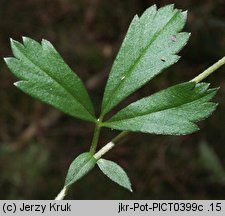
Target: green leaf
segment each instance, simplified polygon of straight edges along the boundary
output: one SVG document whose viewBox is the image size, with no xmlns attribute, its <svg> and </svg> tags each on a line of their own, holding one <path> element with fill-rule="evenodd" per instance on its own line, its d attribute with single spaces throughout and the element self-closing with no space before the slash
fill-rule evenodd
<svg viewBox="0 0 225 216">
<path fill-rule="evenodd" d="M 93 169 L 97 161 L 97 160 L 88 152 L 80 154 L 76 159 L 75 157 L 75 159 L 71 164 L 69 168 L 65 182 L 65 186 L 68 186 L 72 184 L 77 181 L 84 176 L 90 171 Z"/>
<path fill-rule="evenodd" d="M 103 124 L 104 126 L 121 130 L 147 132 L 145 133 L 176 135 L 189 134 L 194 132 L 199 129 L 195 122 L 205 119 L 214 111 L 217 105 L 215 103 L 209 102 L 216 94 L 216 89 L 208 89 L 208 84 L 204 83 L 196 84 L 191 82 L 176 85 L 151 95 L 131 104 L 119 112 L 108 121 Z"/>
<path fill-rule="evenodd" d="M 131 23 L 125 38 L 111 70 L 104 94 L 102 106 L 102 116 L 103 116 L 124 99 L 149 81 L 163 70 L 178 61 L 179 57 L 176 55 L 188 41 L 190 34 L 185 32 L 180 32 L 185 25 L 187 13 L 173 8 L 173 5 L 168 5 L 157 10 L 155 5 L 146 10 L 140 18 L 136 15 Z"/>
<path fill-rule="evenodd" d="M 70 68 L 55 49 L 51 43 L 46 40 L 42 40 L 41 44 L 27 37 L 23 37 L 23 44 L 13 40 L 11 40 L 11 45 L 13 53 L 15 57 L 5 58 L 5 60 L 9 68 L 21 81 L 16 82 L 15 85 L 24 92 L 46 103 L 51 105 L 68 114 L 75 117 L 94 122 L 95 120 L 93 107 L 85 87 L 80 79 Z"/>
<path fill-rule="evenodd" d="M 113 181 L 132 192 L 131 184 L 129 178 L 126 173 L 119 165 L 114 162 L 107 160 L 103 159 L 99 159 L 97 162 L 98 165 L 102 172 Z"/>
</svg>

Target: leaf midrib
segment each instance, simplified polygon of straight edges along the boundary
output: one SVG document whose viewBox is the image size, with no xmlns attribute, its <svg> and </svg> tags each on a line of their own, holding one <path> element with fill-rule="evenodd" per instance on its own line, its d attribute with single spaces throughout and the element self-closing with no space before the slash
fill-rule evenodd
<svg viewBox="0 0 225 216">
<path fill-rule="evenodd" d="M 73 176 L 73 178 L 70 179 L 72 180 L 68 181 L 70 182 L 64 185 L 66 186 L 71 185 L 72 184 L 78 180 L 80 180 L 76 178 L 74 181 L 74 177 L 77 176 L 82 170 L 83 170 L 87 167 L 89 162 L 93 160 L 93 162 L 95 162 L 94 157 L 92 157 L 89 155 L 88 154 L 89 157 L 87 161 L 86 160 L 84 164 L 82 164 L 82 167 L 78 169 L 78 171 L 76 175 Z"/>
<path fill-rule="evenodd" d="M 112 121 L 108 120 L 110 121 L 104 123 L 107 123 L 105 124 L 110 123 L 124 121 L 124 120 L 128 120 L 143 116 L 152 114 L 160 112 L 165 111 L 176 108 L 186 105 L 187 105 L 200 99 L 211 93 L 208 93 L 206 91 L 206 94 L 190 101 L 187 103 L 185 103 L 181 104 L 181 103 L 175 106 L 171 106 L 163 109 L 159 109 L 155 111 L 143 113 L 139 115 L 137 115 L 133 117 L 126 118 L 122 118 L 118 120 Z M 205 103 L 207 103 L 206 101 Z"/>
<path fill-rule="evenodd" d="M 124 75 L 129 78 L 134 69 L 135 69 L 142 58 L 145 55 L 149 48 L 154 42 L 158 37 L 172 21 L 177 17 L 180 12 L 179 9 L 163 27 L 160 31 L 156 32 L 152 38 L 149 43 L 143 51 L 139 56 L 134 62 L 135 63 L 131 65 L 127 71 L 127 75 Z M 122 80 L 121 81 L 116 87 L 115 87 L 111 96 L 109 97 L 112 98 L 113 98 L 115 94 L 119 91 L 122 84 L 125 80 L 126 79 Z M 110 102 L 110 99 L 108 99 L 104 110 L 106 109 Z M 155 17 L 157 14 L 156 12 Z M 104 111 L 103 112 L 104 114 Z"/>
<path fill-rule="evenodd" d="M 93 116 L 93 120 L 95 119 L 92 113 L 88 110 L 86 108 L 79 99 L 76 98 L 70 90 L 65 87 L 67 86 L 62 85 L 62 83 L 48 73 L 46 70 L 42 69 L 42 67 L 34 62 L 23 52 L 17 47 L 18 51 L 31 63 L 46 74 L 47 74 L 49 78 L 56 82 L 59 86 L 72 96 L 72 98 L 80 104 L 84 109 L 85 110 L 89 113 L 92 118 Z M 29 80 L 24 80 L 27 81 Z"/>
</svg>

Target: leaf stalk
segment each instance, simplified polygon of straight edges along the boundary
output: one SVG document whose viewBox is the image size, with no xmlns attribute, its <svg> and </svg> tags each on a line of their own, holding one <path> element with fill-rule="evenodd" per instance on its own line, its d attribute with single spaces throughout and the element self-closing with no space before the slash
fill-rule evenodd
<svg viewBox="0 0 225 216">
<path fill-rule="evenodd" d="M 101 127 L 101 118 L 100 118 L 96 121 L 96 125 L 92 141 L 90 149 L 90 153 L 94 155 L 94 154 L 96 151 L 97 146 L 99 139 Z"/>
<path fill-rule="evenodd" d="M 225 64 L 225 55 L 224 57 L 220 59 L 220 60 L 215 63 L 210 67 L 204 71 L 196 77 L 195 78 L 191 80 L 191 82 L 195 82 L 198 83 L 205 79 L 207 77 L 223 65 Z"/>
</svg>

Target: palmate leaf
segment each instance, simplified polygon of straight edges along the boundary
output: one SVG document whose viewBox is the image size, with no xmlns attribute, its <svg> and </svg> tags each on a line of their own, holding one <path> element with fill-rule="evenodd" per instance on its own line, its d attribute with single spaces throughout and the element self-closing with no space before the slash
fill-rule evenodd
<svg viewBox="0 0 225 216">
<path fill-rule="evenodd" d="M 184 32 L 180 32 L 185 25 L 187 13 L 180 10 L 174 9 L 173 5 L 168 5 L 157 10 L 155 5 L 146 10 L 141 17 L 135 16 L 132 21 L 122 45 L 111 70 L 104 94 L 102 106 L 102 111 L 101 115 L 103 116 L 128 96 L 149 81 L 163 70 L 178 61 L 179 57 L 176 55 L 188 41 L 189 33 Z"/>
<path fill-rule="evenodd" d="M 109 121 L 104 123 L 104 126 L 120 130 L 135 131 L 158 134 L 171 135 L 180 135 L 193 133 L 199 129 L 197 125 L 194 123 L 206 118 L 214 111 L 217 105 L 215 103 L 209 102 L 216 94 L 216 89 L 208 89 L 208 84 L 204 83 L 196 84 L 192 82 L 188 82 L 173 86 L 164 90 L 158 92 L 148 97 L 142 99 L 129 105 L 112 117 Z"/>
<path fill-rule="evenodd" d="M 27 37 L 23 37 L 23 44 L 13 40 L 11 40 L 11 45 L 13 53 L 15 57 L 5 58 L 5 60 L 9 68 L 21 81 L 16 82 L 15 85 L 24 92 L 49 104 L 72 116 L 85 120 L 91 121 L 95 121 L 95 116 L 92 104 L 85 87 L 80 79 L 70 68 L 55 49 L 51 43 L 43 39 L 41 44 Z"/>
</svg>

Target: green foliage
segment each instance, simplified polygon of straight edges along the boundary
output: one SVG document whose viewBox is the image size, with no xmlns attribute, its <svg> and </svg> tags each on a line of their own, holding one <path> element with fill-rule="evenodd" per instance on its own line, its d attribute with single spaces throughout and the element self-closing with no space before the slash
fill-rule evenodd
<svg viewBox="0 0 225 216">
<path fill-rule="evenodd" d="M 102 106 L 102 115 L 104 115 L 124 99 L 149 81 L 163 70 L 178 61 L 179 57 L 176 55 L 187 42 L 189 34 L 184 32 L 180 33 L 186 21 L 186 14 L 188 13 L 173 8 L 173 5 L 168 5 L 157 10 L 155 5 L 146 10 L 140 18 L 136 15 L 131 23 L 125 38 L 111 70 L 104 94 Z"/>
<path fill-rule="evenodd" d="M 23 37 L 23 44 L 13 40 L 11 40 L 11 45 L 13 53 L 15 57 L 11 58 L 4 58 L 9 68 L 21 81 L 16 82 L 15 85 L 20 89 L 30 95 L 57 108 L 66 113 L 79 118 L 90 121 L 95 121 L 93 106 L 86 90 L 81 80 L 69 67 L 63 60 L 59 54 L 52 45 L 51 43 L 43 39 L 41 44 L 27 37 Z"/>
<path fill-rule="evenodd" d="M 80 179 L 81 178 L 86 175 L 89 171 L 93 169 L 97 161 L 89 152 L 88 152 L 80 154 L 73 162 L 72 162 L 70 166 L 66 177 L 65 184 L 64 186 L 69 186 Z"/>
<path fill-rule="evenodd" d="M 103 159 L 99 159 L 97 163 L 97 164 L 103 173 L 113 181 L 132 192 L 131 184 L 129 179 L 126 173 L 119 165 L 114 162 L 107 160 Z"/>
<path fill-rule="evenodd" d="M 208 101 L 214 97 L 216 93 L 215 89 L 208 90 L 208 84 L 204 83 L 195 85 L 195 83 L 190 82 L 176 85 L 156 93 L 148 97 L 142 99 L 129 105 L 114 116 L 107 122 L 103 125 L 112 128 L 129 131 L 138 131 L 150 133 L 176 135 L 187 134 L 192 133 L 199 129 L 194 123 L 207 117 L 215 110 L 217 104 Z"/>
<path fill-rule="evenodd" d="M 108 121 L 102 122 L 105 115 L 123 100 L 159 74 L 165 69 L 177 62 L 179 58 L 177 54 L 184 46 L 188 41 L 190 34 L 185 32 L 181 32 L 186 22 L 186 13 L 174 8 L 174 5 L 168 5 L 157 10 L 156 5 L 147 9 L 140 18 L 136 15 L 131 23 L 126 36 L 114 63 L 107 82 L 103 98 L 102 107 L 100 118 L 96 120 L 93 107 L 87 91 L 79 77 L 75 74 L 63 60 L 50 42 L 42 40 L 41 44 L 29 38 L 23 37 L 23 44 L 12 40 L 11 43 L 12 50 L 15 57 L 5 59 L 10 70 L 21 80 L 15 83 L 18 88 L 30 95 L 57 108 L 71 116 L 96 123 L 96 128 L 92 143 L 90 152 L 79 155 L 72 163 L 69 168 L 65 183 L 65 189 L 87 174 L 97 164 L 105 175 L 115 182 L 131 191 L 131 185 L 128 177 L 123 169 L 114 162 L 102 159 L 97 160 L 95 157 L 95 151 L 98 141 L 101 127 L 103 126 L 120 130 L 131 131 L 137 131 L 156 134 L 173 135 L 181 135 L 193 133 L 199 129 L 195 123 L 208 117 L 216 109 L 216 104 L 209 101 L 216 95 L 216 89 L 208 89 L 208 84 L 204 83 L 196 84 L 196 82 L 201 81 L 205 75 L 192 82 L 179 84 L 166 89 L 137 101 L 129 105 L 117 113 Z"/>
</svg>

